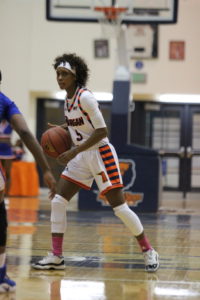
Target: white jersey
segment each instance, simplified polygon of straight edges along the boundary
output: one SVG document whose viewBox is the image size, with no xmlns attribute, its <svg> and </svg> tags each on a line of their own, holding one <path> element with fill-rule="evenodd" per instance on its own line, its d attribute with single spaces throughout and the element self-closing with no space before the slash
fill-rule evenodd
<svg viewBox="0 0 200 300">
<path fill-rule="evenodd" d="M 91 136 L 95 129 L 102 128 L 106 127 L 105 121 L 99 108 L 98 103 L 94 96 L 90 91 L 85 88 L 78 87 L 73 98 L 65 100 L 64 111 L 66 122 L 74 145 L 79 145 L 87 140 Z M 108 137 L 102 139 L 99 143 L 89 149 L 101 147 L 109 142 Z"/>
</svg>

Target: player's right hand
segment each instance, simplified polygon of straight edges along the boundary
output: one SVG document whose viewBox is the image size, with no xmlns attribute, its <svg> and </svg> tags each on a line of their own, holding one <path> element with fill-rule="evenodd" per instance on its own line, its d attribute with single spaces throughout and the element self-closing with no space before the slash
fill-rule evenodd
<svg viewBox="0 0 200 300">
<path fill-rule="evenodd" d="M 67 165 L 68 162 L 72 159 L 78 154 L 77 149 L 77 147 L 74 147 L 69 150 L 60 154 L 56 159 L 59 164 L 62 165 Z"/>
</svg>

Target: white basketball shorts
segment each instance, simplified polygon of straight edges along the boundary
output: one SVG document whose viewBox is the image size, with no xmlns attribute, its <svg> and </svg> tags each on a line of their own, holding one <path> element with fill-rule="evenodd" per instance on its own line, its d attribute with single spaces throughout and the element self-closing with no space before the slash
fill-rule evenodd
<svg viewBox="0 0 200 300">
<path fill-rule="evenodd" d="M 88 150 L 80 153 L 73 159 L 68 163 L 66 167 L 62 173 L 61 177 L 67 180 L 75 183 L 81 187 L 85 189 L 90 190 L 94 179 L 101 193 L 104 194 L 108 191 L 114 188 L 123 187 L 122 177 L 120 172 L 118 158 L 115 150 L 113 146 L 109 143 L 96 149 Z"/>
</svg>

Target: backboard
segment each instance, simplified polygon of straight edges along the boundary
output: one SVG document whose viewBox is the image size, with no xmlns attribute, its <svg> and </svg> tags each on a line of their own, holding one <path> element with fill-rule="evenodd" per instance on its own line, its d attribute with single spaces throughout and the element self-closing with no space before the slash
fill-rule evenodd
<svg viewBox="0 0 200 300">
<path fill-rule="evenodd" d="M 46 0 L 46 15 L 48 20 L 53 21 L 85 22 L 98 22 L 100 18 L 104 18 L 104 12 L 99 12 L 94 10 L 94 7 L 108 7 L 112 6 L 121 7 L 126 7 L 127 9 L 126 13 L 124 13 L 122 19 L 122 23 L 129 24 L 168 24 L 177 22 L 178 0 Z"/>
</svg>

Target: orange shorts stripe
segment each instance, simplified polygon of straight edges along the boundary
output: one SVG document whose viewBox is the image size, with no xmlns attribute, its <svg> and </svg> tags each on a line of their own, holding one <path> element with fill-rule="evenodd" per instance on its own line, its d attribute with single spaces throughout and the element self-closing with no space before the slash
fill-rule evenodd
<svg viewBox="0 0 200 300">
<path fill-rule="evenodd" d="M 110 148 L 107 144 L 106 146 L 99 148 L 100 152 L 104 152 L 105 150 L 109 150 Z"/>
<path fill-rule="evenodd" d="M 106 169 L 107 171 L 111 170 L 116 169 L 116 165 L 108 167 L 106 167 Z"/>
<path fill-rule="evenodd" d="M 104 161 L 105 166 L 108 164 L 115 162 L 115 160 L 113 159 L 108 160 Z"/>
<path fill-rule="evenodd" d="M 109 153 L 103 154 L 101 154 L 101 157 L 104 158 L 111 157 L 112 155 L 112 153 L 110 151 Z"/>
<path fill-rule="evenodd" d="M 105 147 L 98 149 L 100 150 L 100 154 L 103 160 L 108 176 L 111 183 L 111 184 L 115 185 L 116 184 L 120 184 L 120 177 L 116 163 L 111 150 L 109 146 L 107 144 Z M 110 169 L 111 170 L 117 170 L 114 172 L 109 174 Z M 107 153 L 103 154 L 101 152 L 103 151 L 107 151 Z M 113 157 L 109 159 L 105 159 L 108 157 Z M 111 165 L 110 167 L 110 163 L 113 163 L 112 167 Z M 115 180 L 114 178 L 115 176 Z"/>
<path fill-rule="evenodd" d="M 119 176 L 119 174 L 116 170 L 116 172 L 114 172 L 110 174 L 109 175 L 110 179 L 111 178 L 115 176 Z"/>
</svg>

